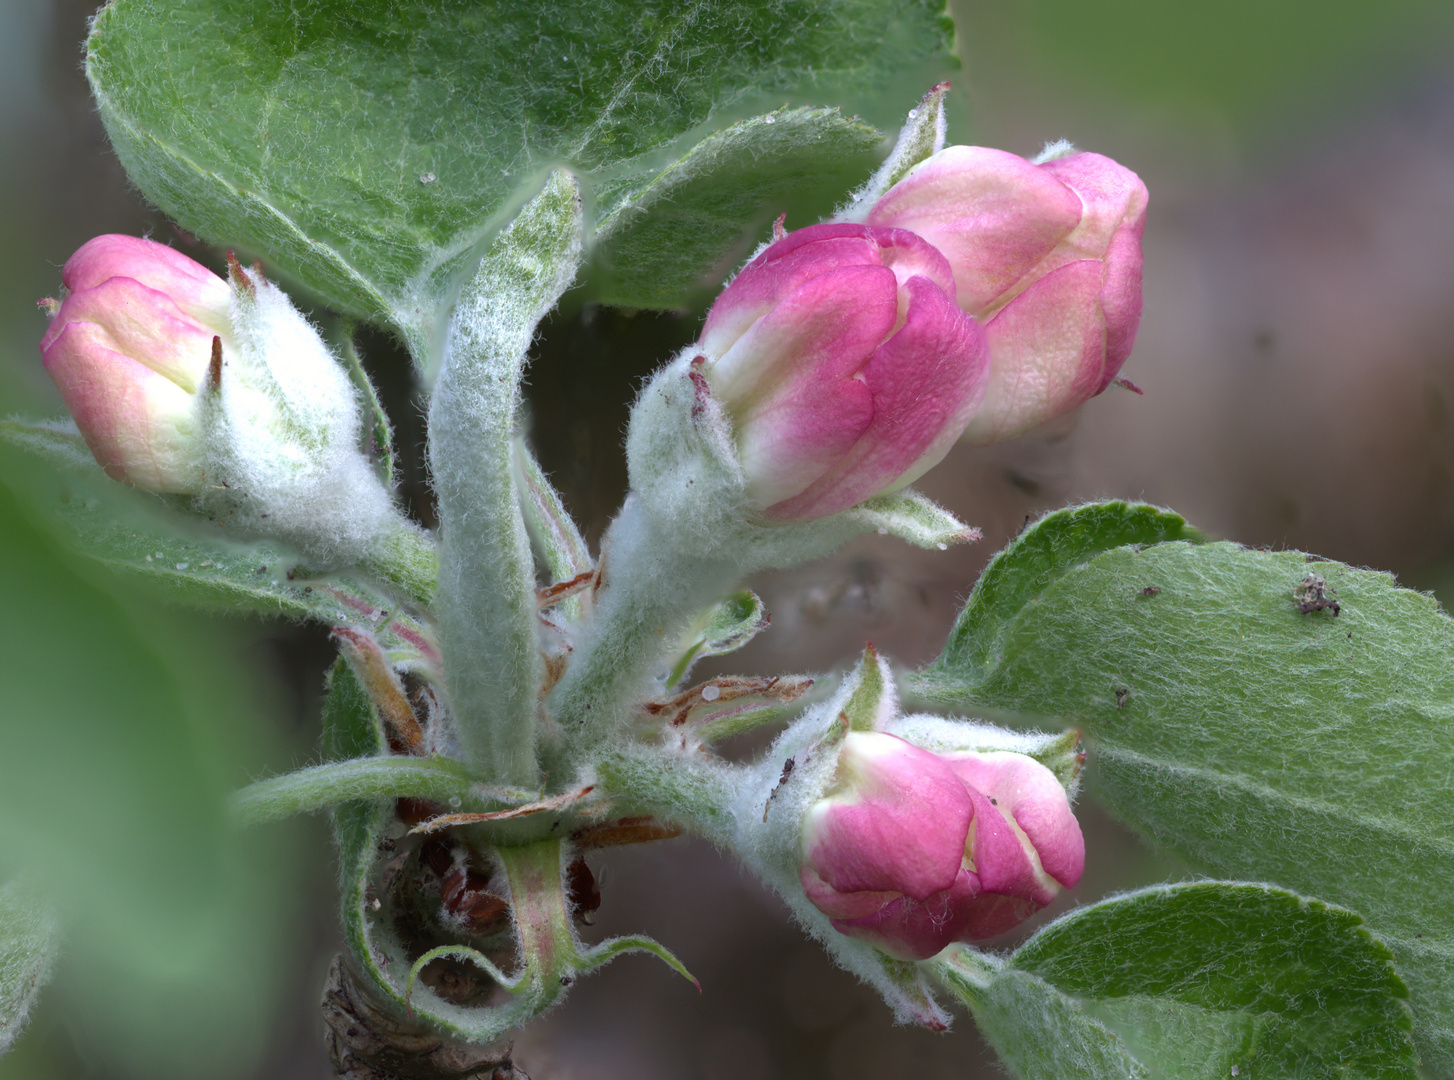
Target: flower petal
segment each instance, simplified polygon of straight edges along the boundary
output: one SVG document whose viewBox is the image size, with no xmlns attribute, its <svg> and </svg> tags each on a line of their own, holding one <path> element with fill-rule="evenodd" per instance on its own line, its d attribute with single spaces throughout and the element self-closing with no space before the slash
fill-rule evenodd
<svg viewBox="0 0 1454 1080">
<path fill-rule="evenodd" d="M 71 293 L 62 304 L 40 344 L 43 352 L 69 322 L 93 323 L 108 340 L 109 347 L 139 361 L 191 394 L 200 388 L 210 361 L 213 333 L 182 313 L 167 295 L 128 277 L 112 277 L 95 287 Z"/>
<path fill-rule="evenodd" d="M 858 376 L 871 396 L 872 417 L 853 446 L 841 453 L 821 477 L 792 497 L 767 507 L 766 516 L 782 519 L 808 519 L 845 509 L 873 495 L 907 486 L 940 461 L 959 438 L 985 391 L 988 352 L 983 332 L 975 320 L 961 312 L 948 296 L 926 278 L 913 276 L 904 287 L 909 299 L 904 327 L 872 353 Z"/>
<path fill-rule="evenodd" d="M 99 464 L 114 478 L 154 492 L 197 493 L 204 483 L 197 446 L 198 432 L 194 397 L 148 367 L 110 348 L 108 335 L 93 323 L 69 322 L 44 351 L 44 363 Z"/>
<path fill-rule="evenodd" d="M 813 805 L 804 824 L 804 852 L 806 860 L 826 883 L 839 892 L 900 892 L 920 901 L 952 886 L 962 865 L 965 838 L 975 810 L 963 784 L 942 758 L 888 734 L 855 731 L 845 738 L 839 757 L 840 792 Z"/>
<path fill-rule="evenodd" d="M 892 899 L 872 913 L 855 918 L 832 918 L 832 925 L 841 933 L 867 941 L 901 959 L 920 960 L 933 956 L 964 935 L 967 916 L 974 911 L 980 888 L 978 880 L 972 872 L 960 868 L 952 885 L 924 901 L 917 901 L 903 896 Z"/>
<path fill-rule="evenodd" d="M 128 277 L 167 295 L 186 313 L 218 333 L 227 331 L 231 289 L 223 279 L 195 261 L 165 245 L 141 238 L 116 234 L 95 237 L 77 250 L 62 269 L 62 280 L 71 293 L 93 288 L 113 277 Z"/>
<path fill-rule="evenodd" d="M 1067 265 L 1039 280 L 999 312 L 985 327 L 989 353 L 989 378 L 982 405 L 964 431 L 965 441 L 983 445 L 1020 435 L 1079 406 L 1104 387 L 1106 327 L 1099 303 L 1104 271 L 1101 261 L 1084 260 Z"/>
<path fill-rule="evenodd" d="M 870 213 L 869 224 L 912 230 L 944 253 L 953 269 L 960 308 L 980 316 L 1037 265 L 1079 224 L 1082 212 L 1081 199 L 1053 175 L 1013 154 L 983 147 L 950 146 L 919 165 L 883 196 Z"/>
</svg>

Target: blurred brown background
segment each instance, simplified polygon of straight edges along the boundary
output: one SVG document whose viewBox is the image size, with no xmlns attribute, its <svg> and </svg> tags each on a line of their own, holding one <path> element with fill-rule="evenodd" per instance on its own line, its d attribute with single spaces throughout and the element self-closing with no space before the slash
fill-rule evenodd
<svg viewBox="0 0 1454 1080">
<path fill-rule="evenodd" d="M 983 562 L 1033 513 L 1106 495 L 1168 504 L 1208 531 L 1255 546 L 1292 547 L 1396 572 L 1406 585 L 1440 590 L 1454 563 L 1454 10 L 1445 0 L 1206 2 L 1035 0 L 1010 6 L 963 0 L 955 4 L 963 69 L 955 78 L 950 137 L 1030 154 L 1058 136 L 1112 156 L 1140 172 L 1152 192 L 1146 237 L 1146 316 L 1126 374 L 1146 391 L 1143 398 L 1113 388 L 1069 423 L 990 450 L 959 449 L 919 486 L 985 531 L 979 548 L 938 554 L 869 539 L 820 563 L 755 582 L 773 614 L 773 628 L 723 669 L 820 670 L 844 662 L 868 640 L 907 664 L 931 658 Z M 519 1039 L 520 1062 L 539 1080 L 713 1080 L 942 1078 L 993 1075 L 992 1059 L 965 1018 L 948 1038 L 891 1026 L 886 1009 L 796 933 L 778 902 L 706 845 L 677 841 L 604 859 L 600 932 L 647 931 L 674 949 L 704 985 L 700 997 L 653 959 L 631 956 L 581 984 L 564 1006 Z M 88 237 L 109 230 L 177 237 L 131 190 L 107 146 L 79 68 L 88 2 L 0 0 L 0 251 L 0 412 L 58 410 L 34 348 L 44 324 L 32 301 L 56 289 L 60 263 Z M 548 323 L 529 388 L 540 456 L 595 539 L 625 487 L 619 444 L 633 387 L 697 328 L 697 314 L 631 314 L 570 303 Z M 336 939 L 330 846 L 317 819 L 270 834 L 305 851 L 305 869 L 287 880 L 307 912 L 304 942 L 286 952 L 251 1069 L 257 1078 L 325 1078 L 315 1000 Z M 262 732 L 257 769 L 276 770 L 311 759 L 326 643 L 321 634 L 255 623 L 233 633 L 227 659 L 259 691 L 249 719 Z M 68 997 L 50 997 L 18 1052 L 0 1064 L 2 1080 L 117 1076 L 105 1046 L 72 1021 Z M 1090 806 L 1085 809 L 1091 870 L 1069 903 L 1176 874 Z M 420 464 L 422 426 L 403 358 L 385 338 L 365 339 L 366 358 L 393 405 L 414 505 L 427 516 Z"/>
</svg>

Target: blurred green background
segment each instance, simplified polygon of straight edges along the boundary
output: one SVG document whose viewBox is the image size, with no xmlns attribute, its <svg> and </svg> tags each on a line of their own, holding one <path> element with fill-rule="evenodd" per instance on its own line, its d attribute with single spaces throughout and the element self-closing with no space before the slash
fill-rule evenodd
<svg viewBox="0 0 1454 1080">
<path fill-rule="evenodd" d="M 869 638 L 905 661 L 931 656 L 979 566 L 1031 513 L 1083 497 L 1144 497 L 1176 507 L 1198 524 L 1249 544 L 1298 547 L 1397 572 L 1407 584 L 1443 588 L 1454 538 L 1454 7 L 1445 0 L 1201 2 L 1030 0 L 1010 5 L 961 0 L 950 136 L 1030 154 L 1060 136 L 1133 166 L 1149 184 L 1146 322 L 1126 372 L 1148 395 L 1107 394 L 1072 423 L 989 451 L 958 450 L 923 486 L 987 532 L 981 550 L 935 558 L 868 541 L 815 566 L 761 580 L 775 629 L 729 666 L 811 669 L 839 661 Z M 70 926 L 65 958 L 28 1034 L 0 1067 L 0 1077 L 326 1077 L 315 1003 L 333 940 L 331 849 L 318 819 L 238 837 L 226 827 L 221 800 L 245 780 L 312 759 L 326 642 L 320 632 L 183 611 L 65 550 L 47 514 L 67 482 L 8 449 L 0 453 L 0 880 L 28 866 L 46 875 Z M 709 849 L 680 844 L 621 855 L 603 867 L 603 926 L 650 931 L 678 952 L 708 989 L 700 1000 L 644 961 L 627 960 L 578 988 L 568 1005 L 521 1039 L 521 1058 L 534 1077 L 962 1077 L 992 1066 L 967 1024 L 951 1040 L 891 1027 L 884 1008 L 800 940 L 775 902 Z M 0 1 L 0 413 L 53 414 L 60 408 L 34 348 L 45 324 L 33 301 L 56 290 L 63 260 L 90 236 L 115 230 L 186 243 L 136 197 L 109 151 L 79 68 L 89 3 Z M 634 316 L 575 305 L 549 322 L 530 388 L 541 457 L 595 535 L 625 486 L 619 443 L 634 382 L 697 327 L 692 313 Z M 403 360 L 382 337 L 367 339 L 366 357 L 395 407 L 412 504 L 424 515 L 419 421 Z M 1080 899 L 1162 876 L 1168 871 L 1091 809 L 1092 867 Z"/>
</svg>

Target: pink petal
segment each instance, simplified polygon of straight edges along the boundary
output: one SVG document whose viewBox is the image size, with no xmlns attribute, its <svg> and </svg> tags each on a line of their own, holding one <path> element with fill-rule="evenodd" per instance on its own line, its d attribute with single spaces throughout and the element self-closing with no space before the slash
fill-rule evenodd
<svg viewBox="0 0 1454 1080">
<path fill-rule="evenodd" d="M 1100 261 L 1085 260 L 1069 264 L 1042 278 L 1002 309 L 985 327 L 989 353 L 989 379 L 981 407 L 964 431 L 965 440 L 982 446 L 1022 434 L 1079 406 L 1105 386 L 1106 328 L 1099 302 L 1104 270 Z"/>
<path fill-rule="evenodd" d="M 1009 931 L 1035 914 L 1042 906 L 1022 898 L 985 892 L 981 894 L 971 902 L 963 913 L 960 932 L 955 940 L 976 941 L 988 939 Z"/>
<path fill-rule="evenodd" d="M 1133 348 L 1142 312 L 1142 273 L 1143 259 L 1139 229 L 1128 226 L 1118 231 L 1113 238 L 1105 260 L 1105 281 L 1100 293 L 1100 302 L 1105 322 L 1106 356 L 1098 393 L 1105 389 L 1116 376 Z"/>
<path fill-rule="evenodd" d="M 129 278 L 113 277 L 95 287 L 75 292 L 66 298 L 40 343 L 43 352 L 69 322 L 94 323 L 108 339 L 107 346 L 144 364 L 190 393 L 199 389 L 209 363 L 214 334 L 183 314 L 167 295 Z"/>
<path fill-rule="evenodd" d="M 983 892 L 1027 900 L 1037 907 L 1047 905 L 1059 891 L 1054 882 L 1042 879 L 1032 846 L 1005 816 L 1005 807 L 997 805 L 982 793 L 972 790 L 976 812 L 966 844 L 967 860 L 978 875 Z"/>
<path fill-rule="evenodd" d="M 714 390 L 728 406 L 738 430 L 742 465 L 750 480 L 749 495 L 759 505 L 769 505 L 802 492 L 855 445 L 874 417 L 870 388 L 854 376 L 892 329 L 899 310 L 894 274 L 882 266 L 846 266 L 807 280 L 762 318 L 726 354 L 707 369 Z"/>
<path fill-rule="evenodd" d="M 1093 153 L 1080 153 L 1045 163 L 1041 168 L 1075 192 L 1083 203 L 1084 211 L 1079 224 L 1058 246 L 1058 254 L 1063 253 L 1064 262 L 1082 258 L 1100 258 L 1104 256 L 1115 234 L 1129 228 L 1138 241 L 1143 230 L 1148 198 L 1146 186 L 1135 173 L 1107 157 Z"/>
<path fill-rule="evenodd" d="M 804 857 L 824 881 L 838 892 L 902 892 L 915 899 L 925 899 L 953 884 L 962 864 L 965 840 L 974 808 L 961 781 L 941 758 L 887 734 L 855 732 L 845 738 L 838 761 L 843 794 L 820 801 L 811 809 L 804 826 Z"/>
<path fill-rule="evenodd" d="M 870 213 L 869 224 L 912 230 L 944 253 L 953 269 L 960 308 L 979 316 L 1034 268 L 1081 221 L 1081 200 L 1054 176 L 1012 154 L 987 148 L 955 146 L 947 148 L 920 165 L 885 194 Z"/>
<path fill-rule="evenodd" d="M 913 277 L 904 286 L 910 300 L 904 326 L 870 355 L 859 376 L 872 398 L 872 419 L 851 449 L 839 454 L 829 470 L 801 492 L 768 507 L 766 513 L 770 518 L 803 520 L 843 510 L 876 494 L 906 486 L 940 461 L 959 437 L 978 404 L 985 386 L 987 350 L 983 333 L 975 320 L 963 314 L 939 288 L 923 277 Z"/>
<path fill-rule="evenodd" d="M 129 277 L 168 295 L 186 313 L 219 333 L 227 330 L 227 316 L 230 300 L 230 288 L 224 280 L 197 262 L 165 245 L 141 238 L 117 234 L 95 237 L 75 252 L 62 269 L 62 281 L 71 292 L 94 288 L 112 277 Z"/>
<path fill-rule="evenodd" d="M 153 370 L 108 347 L 108 337 L 92 323 L 68 322 L 43 353 L 44 363 L 99 464 L 114 478 L 155 492 L 196 493 L 203 483 L 196 448 L 195 398 Z"/>
<path fill-rule="evenodd" d="M 974 911 L 979 885 L 974 873 L 961 869 L 950 887 L 923 901 L 902 897 L 895 898 L 871 913 L 857 918 L 832 918 L 832 925 L 841 933 L 867 941 L 901 959 L 920 960 L 934 956 L 965 933 L 967 915 Z"/>
<path fill-rule="evenodd" d="M 1008 815 L 1025 835 L 1038 857 L 1041 869 L 1063 887 L 1070 888 L 1079 882 L 1084 868 L 1084 843 L 1082 833 L 1063 786 L 1053 773 L 1042 764 L 1024 755 L 1007 752 L 992 752 L 974 755 L 950 755 L 945 760 L 966 785 L 987 798 L 993 799 L 999 813 Z"/>
<path fill-rule="evenodd" d="M 808 898 L 819 910 L 835 919 L 856 919 L 872 915 L 886 904 L 902 896 L 898 891 L 866 891 L 840 892 L 827 883 L 809 864 L 800 866 L 800 880 Z"/>
<path fill-rule="evenodd" d="M 864 226 L 827 224 L 798 230 L 770 246 L 740 272 L 717 299 L 708 314 L 700 339 L 701 347 L 708 356 L 716 359 L 727 352 L 753 323 L 808 280 L 848 265 L 880 265 L 878 248 Z"/>
</svg>

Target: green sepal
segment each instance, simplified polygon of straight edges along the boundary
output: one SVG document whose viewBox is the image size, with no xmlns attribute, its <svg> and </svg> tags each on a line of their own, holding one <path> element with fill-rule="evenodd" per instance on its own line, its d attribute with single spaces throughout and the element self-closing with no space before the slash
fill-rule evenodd
<svg viewBox="0 0 1454 1080">
<path fill-rule="evenodd" d="M 365 413 L 366 444 L 364 448 L 366 455 L 375 466 L 376 474 L 387 489 L 393 490 L 396 483 L 392 425 L 372 383 L 363 367 L 353 339 L 354 325 L 345 321 L 338 342 L 338 353 L 358 394 Z"/>
<path fill-rule="evenodd" d="M 512 461 L 517 489 L 526 528 L 554 582 L 566 581 L 592 569 L 594 565 L 588 546 L 577 525 L 522 437 L 517 434 L 512 444 Z"/>
<path fill-rule="evenodd" d="M 865 222 L 873 206 L 891 187 L 906 176 L 914 167 L 944 147 L 947 126 L 944 108 L 950 84 L 945 82 L 932 87 L 916 107 L 910 111 L 891 152 L 869 181 L 852 195 L 835 216 L 835 220 Z"/>
<path fill-rule="evenodd" d="M 892 494 L 876 496 L 836 516 L 846 523 L 851 523 L 864 533 L 875 532 L 881 535 L 892 535 L 917 547 L 930 550 L 945 550 L 951 546 L 980 541 L 981 533 L 978 528 L 967 526 L 942 507 L 913 489 L 906 489 Z"/>
<path fill-rule="evenodd" d="M 896 716 L 898 711 L 894 680 L 886 659 L 880 656 L 875 648 L 869 643 L 855 669 L 845 680 L 844 686 L 850 690 L 842 713 L 847 719 L 849 729 L 856 731 L 882 731 Z"/>
<path fill-rule="evenodd" d="M 728 654 L 741 648 L 768 626 L 770 619 L 761 599 L 750 590 L 740 590 L 728 596 L 704 612 L 689 628 L 685 636 L 687 641 L 664 683 L 669 689 L 680 683 L 696 660 L 708 656 Z"/>
<path fill-rule="evenodd" d="M 900 716 L 884 726 L 884 730 L 936 754 L 972 753 L 1008 751 L 1031 757 L 1054 773 L 1073 800 L 1077 793 L 1086 755 L 1080 749 L 1081 733 L 1073 728 L 1056 734 L 1033 731 L 1014 731 L 998 725 L 926 714 Z"/>
</svg>

